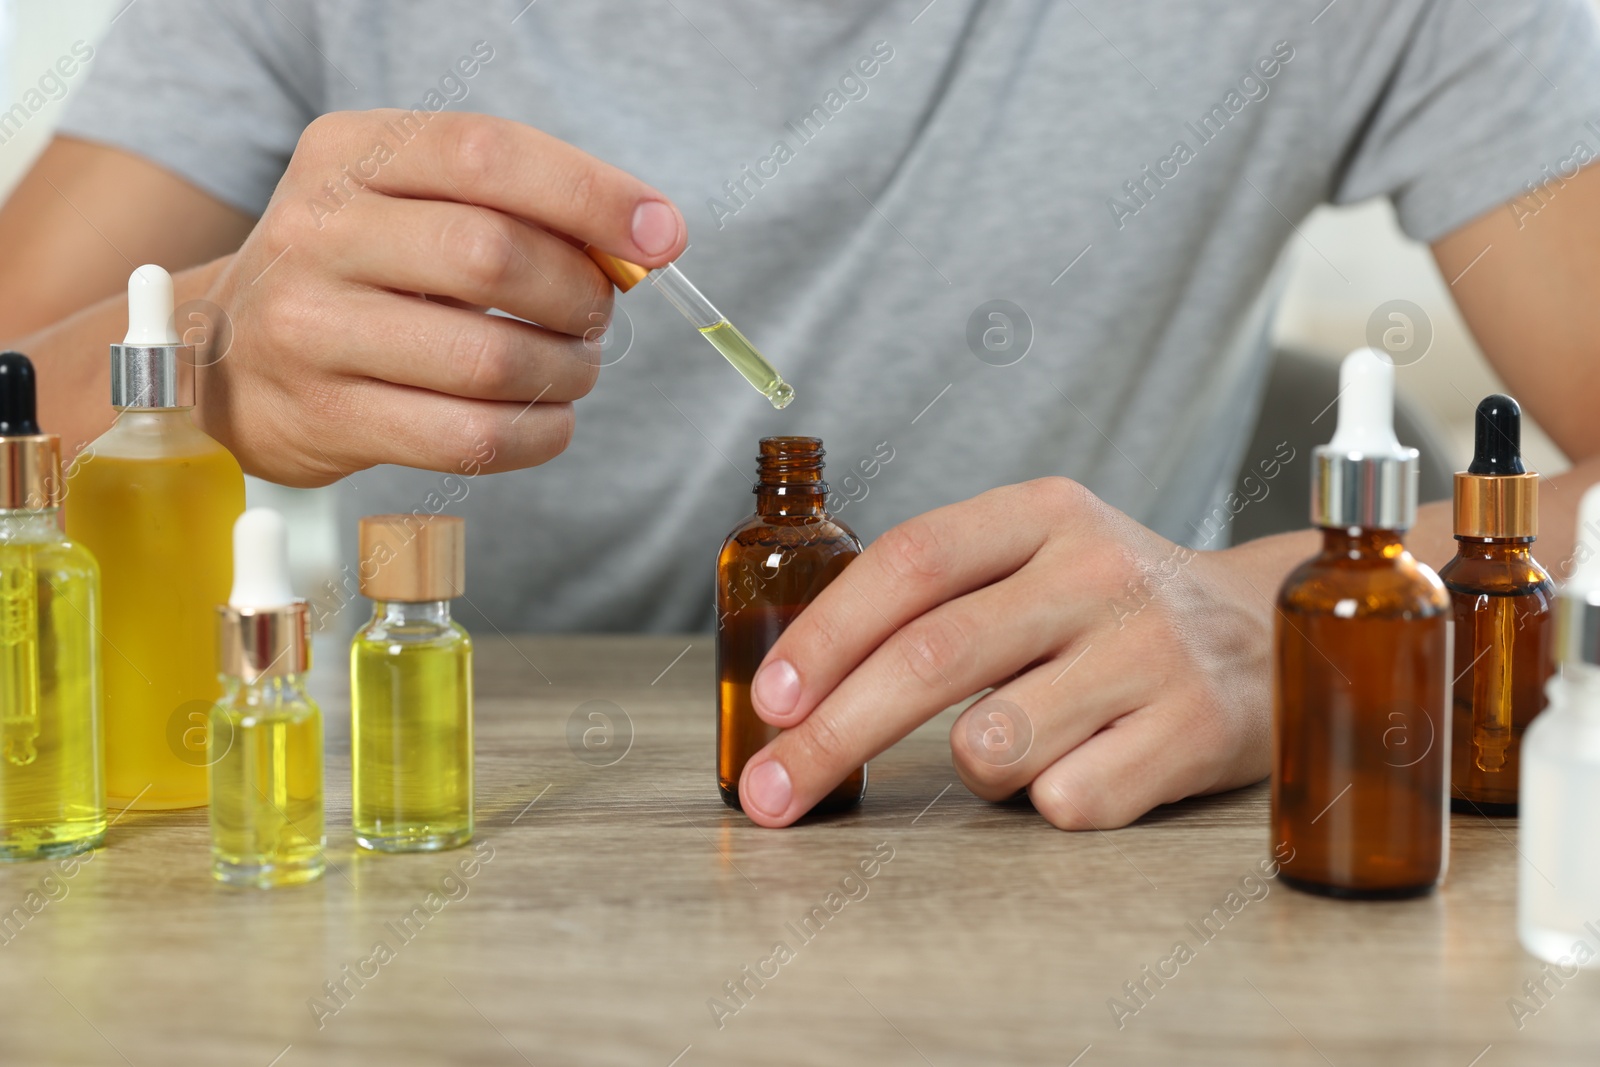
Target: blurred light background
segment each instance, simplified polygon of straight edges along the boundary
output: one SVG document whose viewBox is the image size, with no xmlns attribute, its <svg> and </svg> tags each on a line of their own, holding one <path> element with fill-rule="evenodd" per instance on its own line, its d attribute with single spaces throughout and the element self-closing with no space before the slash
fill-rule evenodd
<svg viewBox="0 0 1600 1067">
<path fill-rule="evenodd" d="M 1430 317 L 1435 339 L 1427 357 L 1399 369 L 1399 388 L 1434 424 L 1455 453 L 1449 458 L 1453 469 L 1462 469 L 1470 457 L 1473 407 L 1481 396 L 1501 388 L 1457 313 L 1427 248 L 1400 234 L 1388 201 L 1376 201 L 1348 209 L 1318 209 L 1300 228 L 1303 236 L 1290 239 L 1291 276 L 1275 327 L 1277 345 L 1315 351 L 1332 360 L 1366 343 L 1368 320 L 1379 306 L 1398 298 L 1416 303 Z M 77 39 L 94 43 L 130 0 L 0 0 L 0 110 L 10 105 Z M 337 573 L 337 544 L 329 492 L 290 490 L 251 479 L 249 501 L 281 508 L 293 521 L 297 585 L 307 590 Z M 64 100 L 52 101 L 0 150 L 0 198 L 19 179 L 48 138 Z M 1526 454 L 1539 471 L 1553 475 L 1568 466 L 1565 458 L 1535 425 L 1527 428 Z M 68 86 L 69 97 L 80 81 Z"/>
</svg>

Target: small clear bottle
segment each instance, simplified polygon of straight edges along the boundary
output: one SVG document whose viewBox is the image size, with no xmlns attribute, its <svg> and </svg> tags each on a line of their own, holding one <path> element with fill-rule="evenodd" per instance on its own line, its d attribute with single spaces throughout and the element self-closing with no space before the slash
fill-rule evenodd
<svg viewBox="0 0 1600 1067">
<path fill-rule="evenodd" d="M 474 811 L 474 770 L 471 637 L 451 617 L 450 601 L 465 590 L 465 522 L 456 516 L 381 515 L 360 520 L 361 592 L 374 601 L 373 616 L 352 642 L 350 657 L 352 716 L 352 812 L 355 840 L 360 847 L 381 852 L 435 851 L 457 847 L 472 839 Z"/>
<path fill-rule="evenodd" d="M 1456 812 L 1507 816 L 1517 814 L 1520 745 L 1527 726 L 1545 705 L 1545 686 L 1554 668 L 1554 587 L 1549 575 L 1530 553 L 1537 531 L 1539 475 L 1526 471 L 1520 452 L 1520 408 L 1513 398 L 1497 393 L 1481 400 L 1475 415 L 1475 454 L 1468 470 L 1455 475 L 1454 521 L 1458 552 L 1439 574 L 1451 595 L 1455 626 L 1455 660 L 1459 673 L 1453 684 L 1451 807 Z"/>
<path fill-rule="evenodd" d="M 1438 576 L 1406 551 L 1400 534 L 1415 521 L 1417 451 L 1401 447 L 1392 430 L 1393 368 L 1385 356 L 1364 348 L 1347 357 L 1341 369 L 1338 424 L 1332 443 L 1314 450 L 1312 522 L 1323 530 L 1323 550 L 1288 575 L 1278 595 L 1275 628 L 1271 848 L 1289 853 L 1280 870 L 1287 885 L 1337 897 L 1395 898 L 1429 893 L 1442 879 L 1446 868 L 1450 735 L 1451 623 L 1449 598 Z"/>
<path fill-rule="evenodd" d="M 1600 968 L 1600 849 L 1595 848 L 1595 822 L 1600 810 L 1600 558 L 1591 543 L 1572 578 L 1558 593 L 1557 653 L 1561 670 L 1548 684 L 1549 705 L 1529 726 L 1522 740 L 1519 815 L 1518 933 L 1521 944 L 1531 954 L 1550 963 Z M 1592 486 L 1581 499 L 1577 538 L 1580 546 L 1600 528 L 1600 487 Z"/>
<path fill-rule="evenodd" d="M 717 771 L 719 792 L 726 804 L 740 810 L 739 782 L 747 761 L 782 732 L 757 716 L 750 698 L 751 679 L 785 628 L 863 549 L 852 530 L 826 513 L 828 485 L 822 479 L 824 450 L 820 439 L 809 437 L 774 437 L 760 440 L 755 512 L 729 533 L 718 555 L 716 601 L 718 624 L 716 647 L 718 690 Z M 843 810 L 859 804 L 866 790 L 867 769 L 864 764 L 812 809 L 819 813 Z"/>
<path fill-rule="evenodd" d="M 228 604 L 219 607 L 219 652 L 224 693 L 212 710 L 207 729 L 213 876 L 224 883 L 262 888 L 303 883 L 319 878 L 324 872 L 323 733 L 321 712 L 304 689 L 309 663 L 309 615 L 306 602 L 294 597 L 288 582 L 287 533 L 283 518 L 272 509 L 254 508 L 241 515 L 234 528 L 234 585 Z"/>
<path fill-rule="evenodd" d="M 99 579 L 97 564 L 87 548 L 68 540 L 62 532 L 60 511 L 62 487 L 59 438 L 41 433 L 35 419 L 35 384 L 32 364 L 18 352 L 0 353 L 0 861 L 52 858 L 82 852 L 101 844 L 107 825 L 103 775 L 100 673 L 98 657 Z"/>
</svg>

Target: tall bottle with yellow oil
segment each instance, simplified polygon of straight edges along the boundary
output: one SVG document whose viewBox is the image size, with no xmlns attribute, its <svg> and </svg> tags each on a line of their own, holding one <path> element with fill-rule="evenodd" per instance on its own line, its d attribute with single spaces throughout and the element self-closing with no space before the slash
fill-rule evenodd
<svg viewBox="0 0 1600 1067">
<path fill-rule="evenodd" d="M 102 784 L 99 649 L 95 628 L 99 608 L 98 571 L 90 552 L 65 538 L 60 526 L 61 484 L 59 438 L 42 432 L 36 421 L 36 391 L 32 363 L 19 352 L 0 352 L 0 861 L 60 857 L 98 846 L 108 826 Z"/>
<path fill-rule="evenodd" d="M 129 329 L 123 343 L 111 345 L 111 393 L 117 422 L 77 458 L 68 477 L 67 531 L 99 560 L 102 574 L 106 802 L 113 808 L 166 809 L 200 806 L 207 802 L 206 735 L 209 709 L 220 695 L 214 605 L 226 601 L 232 584 L 231 529 L 245 505 L 242 469 L 232 455 L 193 423 L 195 348 L 183 344 L 175 326 L 173 280 L 163 268 L 145 264 L 131 274 L 128 287 Z"/>
</svg>

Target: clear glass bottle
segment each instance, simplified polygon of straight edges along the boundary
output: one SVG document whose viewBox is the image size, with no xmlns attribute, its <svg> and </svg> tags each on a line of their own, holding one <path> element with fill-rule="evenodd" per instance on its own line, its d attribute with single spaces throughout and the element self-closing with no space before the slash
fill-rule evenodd
<svg viewBox="0 0 1600 1067">
<path fill-rule="evenodd" d="M 735 527 L 725 540 L 718 557 L 716 590 L 718 703 L 717 770 L 719 792 L 726 804 L 740 810 L 739 781 L 747 761 L 781 732 L 756 715 L 750 697 L 750 683 L 757 669 L 784 629 L 863 549 L 850 528 L 829 516 L 825 506 L 829 488 L 822 478 L 824 450 L 820 439 L 808 437 L 774 437 L 760 440 L 755 513 Z M 813 808 L 817 812 L 839 811 L 859 804 L 866 790 L 867 768 L 863 765 Z"/>
<path fill-rule="evenodd" d="M 1455 623 L 1455 660 L 1460 670 L 1453 687 L 1451 809 L 1465 813 L 1512 815 L 1517 813 L 1520 747 L 1525 729 L 1545 705 L 1545 686 L 1554 668 L 1554 587 L 1549 575 L 1531 555 L 1537 529 L 1539 476 L 1525 470 L 1520 451 L 1520 408 L 1513 398 L 1497 393 L 1481 400 L 1475 415 L 1475 453 L 1468 471 L 1456 473 L 1454 519 L 1458 553 L 1439 573 L 1450 593 Z"/>
<path fill-rule="evenodd" d="M 232 525 L 245 507 L 243 473 L 228 450 L 193 425 L 193 351 L 175 334 L 172 281 L 163 269 L 147 264 L 129 278 L 129 333 L 123 343 L 112 345 L 112 403 L 119 414 L 114 425 L 74 460 L 69 476 L 68 533 L 93 551 L 102 568 L 107 793 L 111 807 L 149 809 L 192 808 L 206 803 L 205 713 L 222 690 L 217 681 L 214 608 L 229 595 L 232 562 L 229 548 Z"/>
<path fill-rule="evenodd" d="M 450 600 L 463 592 L 465 572 L 464 520 L 451 516 L 386 515 L 365 517 L 360 525 L 361 590 L 375 601 L 372 618 L 352 642 L 350 657 L 352 714 L 352 813 L 355 841 L 363 848 L 387 852 L 432 851 L 457 847 L 472 839 L 474 811 L 474 764 L 472 698 L 472 642 L 466 631 L 451 619 Z"/>
<path fill-rule="evenodd" d="M 1530 724 L 1522 740 L 1519 817 L 1518 935 L 1525 950 L 1554 965 L 1600 968 L 1600 851 L 1594 844 L 1596 814 L 1600 812 L 1600 557 L 1591 548 L 1558 596 L 1557 646 L 1561 672 L 1548 683 L 1549 706 Z M 1578 543 L 1600 527 L 1600 486 L 1593 486 L 1581 500 Z"/>
<path fill-rule="evenodd" d="M 24 860 L 64 856 L 99 846 L 107 826 L 101 742 L 97 564 L 87 549 L 67 539 L 61 530 L 59 440 L 39 432 L 36 421 L 32 364 L 18 352 L 0 353 L 0 860 Z"/>
<path fill-rule="evenodd" d="M 1348 356 L 1341 370 L 1338 428 L 1330 445 L 1317 448 L 1313 460 L 1313 523 L 1323 529 L 1323 550 L 1288 575 L 1279 593 L 1275 637 L 1271 847 L 1291 855 L 1280 867 L 1286 884 L 1327 895 L 1350 897 L 1403 897 L 1429 892 L 1442 880 L 1447 863 L 1447 799 L 1450 741 L 1448 710 L 1451 656 L 1449 598 L 1439 578 L 1405 549 L 1399 533 L 1415 521 L 1417 452 L 1400 446 L 1392 431 L 1393 367 L 1370 349 Z"/>
<path fill-rule="evenodd" d="M 305 601 L 294 598 L 288 584 L 287 535 L 282 517 L 268 508 L 246 510 L 235 526 L 235 584 L 228 604 L 219 607 L 219 651 L 224 694 L 211 711 L 208 727 L 211 840 L 214 878 L 229 884 L 262 888 L 303 883 L 319 878 L 324 872 L 323 731 L 321 711 L 304 690 L 309 666 L 309 614 Z"/>
</svg>

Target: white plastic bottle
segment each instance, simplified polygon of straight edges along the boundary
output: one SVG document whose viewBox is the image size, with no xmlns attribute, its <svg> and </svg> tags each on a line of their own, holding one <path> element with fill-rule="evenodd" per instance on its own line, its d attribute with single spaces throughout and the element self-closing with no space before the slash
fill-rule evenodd
<svg viewBox="0 0 1600 1067">
<path fill-rule="evenodd" d="M 1600 485 L 1595 485 L 1582 498 L 1578 531 L 1578 569 L 1559 594 L 1557 645 L 1560 671 L 1548 684 L 1549 707 L 1530 724 L 1523 742 L 1520 793 L 1518 936 L 1525 950 L 1549 963 L 1600 969 L 1600 848 L 1595 847 L 1596 824 L 1600 822 L 1600 544 Z"/>
</svg>

